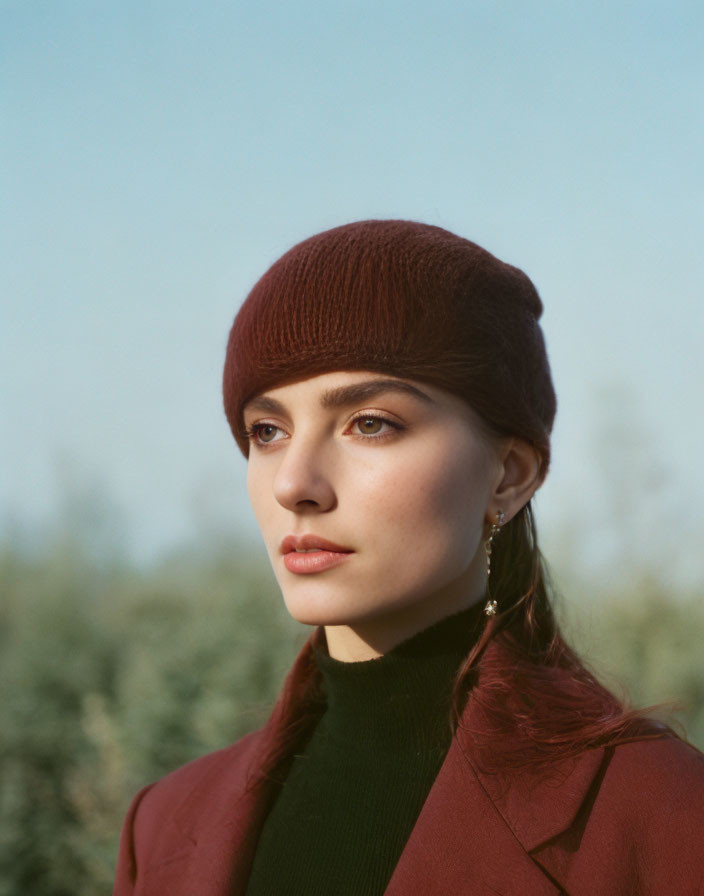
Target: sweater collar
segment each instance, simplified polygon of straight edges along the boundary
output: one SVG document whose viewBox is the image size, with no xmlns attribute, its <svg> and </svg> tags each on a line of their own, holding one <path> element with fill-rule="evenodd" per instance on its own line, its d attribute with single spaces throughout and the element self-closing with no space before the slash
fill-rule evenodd
<svg viewBox="0 0 704 896">
<path fill-rule="evenodd" d="M 441 620 L 403 642 L 381 657 L 359 662 L 343 662 L 330 657 L 323 643 L 314 649 L 314 656 L 321 675 L 327 706 L 322 724 L 327 737 L 382 750 L 448 748 L 451 738 L 450 724 L 451 696 L 455 676 L 478 636 L 481 606 L 475 606 Z"/>
</svg>

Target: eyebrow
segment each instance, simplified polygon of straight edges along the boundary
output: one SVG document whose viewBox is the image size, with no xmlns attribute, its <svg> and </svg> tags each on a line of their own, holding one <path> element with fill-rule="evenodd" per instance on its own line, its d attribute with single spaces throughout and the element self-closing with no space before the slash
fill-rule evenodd
<svg viewBox="0 0 704 896">
<path fill-rule="evenodd" d="M 385 393 L 392 392 L 406 394 L 427 403 L 433 403 L 433 399 L 427 394 L 412 384 L 403 381 L 391 379 L 371 380 L 326 390 L 321 396 L 320 403 L 324 409 L 339 409 L 366 401 Z M 265 412 L 282 414 L 286 413 L 285 406 L 277 400 L 265 395 L 255 397 L 246 403 L 244 410 Z"/>
</svg>

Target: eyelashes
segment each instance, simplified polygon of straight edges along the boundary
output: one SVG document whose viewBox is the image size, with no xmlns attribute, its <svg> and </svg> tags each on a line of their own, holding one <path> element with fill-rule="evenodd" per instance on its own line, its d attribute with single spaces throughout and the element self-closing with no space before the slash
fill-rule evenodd
<svg viewBox="0 0 704 896">
<path fill-rule="evenodd" d="M 403 424 L 377 413 L 360 413 L 349 422 L 345 431 L 346 435 L 354 427 L 359 426 L 356 432 L 350 434 L 364 441 L 373 441 L 378 442 L 394 436 L 406 428 Z M 260 422 L 245 428 L 243 435 L 252 443 L 261 449 L 287 438 L 283 429 L 272 423 Z M 366 426 L 366 431 L 361 429 L 361 426 Z M 281 437 L 276 436 L 283 433 Z"/>
</svg>

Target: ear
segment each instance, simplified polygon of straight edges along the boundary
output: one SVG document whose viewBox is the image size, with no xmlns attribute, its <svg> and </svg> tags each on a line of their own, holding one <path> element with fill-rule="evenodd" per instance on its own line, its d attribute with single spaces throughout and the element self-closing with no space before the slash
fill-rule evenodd
<svg viewBox="0 0 704 896">
<path fill-rule="evenodd" d="M 487 514 L 490 521 L 494 523 L 500 510 L 505 514 L 505 522 L 510 521 L 532 497 L 542 483 L 539 458 L 534 447 L 524 439 L 512 438 L 503 443 L 500 450 L 495 486 L 487 506 Z"/>
</svg>

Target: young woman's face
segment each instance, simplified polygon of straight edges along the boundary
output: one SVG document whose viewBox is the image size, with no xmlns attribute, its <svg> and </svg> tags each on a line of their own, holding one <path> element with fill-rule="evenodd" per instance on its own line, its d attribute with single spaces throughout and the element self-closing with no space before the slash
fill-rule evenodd
<svg viewBox="0 0 704 896">
<path fill-rule="evenodd" d="M 500 475 L 498 457 L 462 399 L 423 383 L 363 371 L 328 373 L 272 389 L 247 403 L 244 417 L 250 440 L 247 482 L 250 499 L 289 612 L 302 623 L 325 626 L 330 654 L 343 660 L 363 659 L 378 655 L 428 625 L 481 599 L 486 583 L 483 538 L 490 497 Z"/>
</svg>

